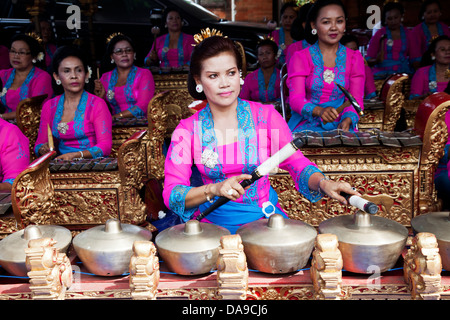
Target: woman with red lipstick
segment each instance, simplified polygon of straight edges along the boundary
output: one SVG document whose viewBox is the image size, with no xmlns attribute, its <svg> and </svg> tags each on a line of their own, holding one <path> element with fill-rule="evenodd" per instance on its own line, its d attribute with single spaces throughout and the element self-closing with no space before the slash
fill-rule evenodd
<svg viewBox="0 0 450 320">
<path fill-rule="evenodd" d="M 268 35 L 273 38 L 279 48 L 278 53 L 277 65 L 280 67 L 286 62 L 286 53 L 289 46 L 297 40 L 292 39 L 291 32 L 291 28 L 294 21 L 297 17 L 297 13 L 298 7 L 295 2 L 286 2 L 282 7 L 280 11 L 280 15 L 281 19 L 280 24 L 280 28 L 273 31 Z"/>
<path fill-rule="evenodd" d="M 280 70 L 276 66 L 276 56 L 278 49 L 278 47 L 275 42 L 269 39 L 266 39 L 259 42 L 257 46 L 258 62 L 261 67 L 246 76 L 240 95 L 240 98 L 247 100 L 263 102 L 274 102 L 280 100 Z"/>
<path fill-rule="evenodd" d="M 0 95 L 1 102 L 6 108 L 5 113 L 0 115 L 3 119 L 7 120 L 16 119 L 16 109 L 20 101 L 30 97 L 48 94 L 47 100 L 53 97 L 53 93 L 50 75 L 36 66 L 45 57 L 38 41 L 29 35 L 20 34 L 13 36 L 9 52 L 9 57 L 12 68 L 8 69 L 0 70 L 0 79 L 3 84 L 3 89 Z"/>
<path fill-rule="evenodd" d="M 239 182 L 245 179 L 251 178 L 250 174 L 262 163 L 292 140 L 292 135 L 285 121 L 273 106 L 245 100 L 238 98 L 240 90 L 240 70 L 242 66 L 242 59 L 233 41 L 225 37 L 213 36 L 204 40 L 195 47 L 192 57 L 188 79 L 188 88 L 191 95 L 197 100 L 207 100 L 207 105 L 188 119 L 182 119 L 173 133 L 165 164 L 164 201 L 168 208 L 185 221 L 197 216 L 213 203 L 215 197 L 224 196 L 232 200 L 217 209 L 200 221 L 222 226 L 234 233 L 240 225 L 278 213 L 288 218 L 278 203 L 278 196 L 271 186 L 268 177 L 264 176 L 244 190 Z M 315 202 L 326 194 L 345 203 L 345 199 L 339 195 L 340 191 L 357 194 L 348 183 L 329 181 L 318 168 L 303 155 L 301 151 L 297 151 L 280 164 L 280 168 L 287 170 L 292 176 L 298 190 L 310 201 Z M 197 184 L 193 184 L 193 165 L 200 175 L 202 180 Z"/>
<path fill-rule="evenodd" d="M 415 41 L 412 32 L 405 28 L 402 24 L 404 9 L 401 3 L 395 2 L 388 2 L 383 8 L 381 20 L 382 28 L 376 32 L 369 42 L 366 59 L 373 71 L 374 79 L 384 79 L 390 75 L 396 73 L 402 73 L 413 74 L 412 64 L 421 57 L 416 56 L 413 48 Z"/>
<path fill-rule="evenodd" d="M 414 57 L 421 57 L 426 51 L 432 40 L 437 37 L 442 35 L 446 35 L 450 37 L 450 31 L 448 25 L 438 20 L 442 17 L 442 15 L 440 2 L 436 0 L 425 0 L 422 4 L 419 14 L 419 19 L 421 23 L 414 27 L 412 31 L 414 41 L 413 51 L 414 49 Z M 416 70 L 420 65 L 418 60 L 415 64 Z"/>
<path fill-rule="evenodd" d="M 107 52 L 112 62 L 116 67 L 111 71 L 107 72 L 102 75 L 100 80 L 95 80 L 95 86 L 94 93 L 105 100 L 111 107 L 113 118 L 127 118 L 131 117 L 142 118 L 146 118 L 148 105 L 155 92 L 155 86 L 153 77 L 150 71 L 147 69 L 136 67 L 134 63 L 136 57 L 135 48 L 132 40 L 128 37 L 122 34 L 118 34 L 108 41 Z"/>
<path fill-rule="evenodd" d="M 168 8 L 165 13 L 164 21 L 165 21 L 168 32 L 167 34 L 159 37 L 155 40 L 150 51 L 144 61 L 147 66 L 155 65 L 159 66 L 162 70 L 179 69 L 189 65 L 189 63 L 195 41 L 193 36 L 182 32 L 182 18 L 178 10 L 174 8 Z"/>
<path fill-rule="evenodd" d="M 57 49 L 52 62 L 53 77 L 57 85 L 63 87 L 64 93 L 44 103 L 41 114 L 41 120 L 37 139 L 34 150 L 37 155 L 42 155 L 49 151 L 48 136 L 47 128 L 50 127 L 55 143 L 56 150 L 60 159 L 70 160 L 77 158 L 98 158 L 110 155 L 112 144 L 112 119 L 111 114 L 104 100 L 84 90 L 85 84 L 89 81 L 90 73 L 84 57 L 77 48 L 65 46 Z"/>
<path fill-rule="evenodd" d="M 293 132 L 302 130 L 325 131 L 339 128 L 345 131 L 356 130 L 359 119 L 359 115 L 346 99 L 343 93 L 336 84 L 340 84 L 350 92 L 362 107 L 363 104 L 365 76 L 364 69 L 364 60 L 359 52 L 346 47 L 339 42 L 345 32 L 346 24 L 346 10 L 340 0 L 319 0 L 314 3 L 309 12 L 305 28 L 309 43 L 315 43 L 306 49 L 294 53 L 288 65 L 289 102 L 291 109 L 291 117 L 288 123 L 289 127 Z"/>
</svg>

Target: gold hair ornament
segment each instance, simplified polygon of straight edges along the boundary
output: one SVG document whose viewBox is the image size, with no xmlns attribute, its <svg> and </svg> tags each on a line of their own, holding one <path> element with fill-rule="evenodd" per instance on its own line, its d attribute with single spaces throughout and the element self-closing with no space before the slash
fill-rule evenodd
<svg viewBox="0 0 450 320">
<path fill-rule="evenodd" d="M 227 38 L 225 37 L 221 31 L 214 29 L 211 30 L 208 28 L 204 29 L 202 29 L 201 32 L 194 35 L 194 39 L 196 43 L 196 44 L 193 45 L 197 45 L 199 44 L 207 38 L 214 36 L 219 36 Z"/>
<path fill-rule="evenodd" d="M 43 40 L 42 39 L 37 33 L 33 31 L 33 32 L 26 33 L 26 35 L 36 40 L 39 44 L 40 45 L 42 45 Z"/>
<path fill-rule="evenodd" d="M 122 35 L 124 34 L 120 32 L 115 32 L 117 33 L 114 33 L 107 37 L 106 42 L 107 45 L 111 40 L 117 36 Z"/>
</svg>

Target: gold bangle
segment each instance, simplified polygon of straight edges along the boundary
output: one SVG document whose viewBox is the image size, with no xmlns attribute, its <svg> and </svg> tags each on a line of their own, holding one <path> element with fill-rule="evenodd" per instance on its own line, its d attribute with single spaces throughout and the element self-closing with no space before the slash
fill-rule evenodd
<svg viewBox="0 0 450 320">
<path fill-rule="evenodd" d="M 208 190 L 207 192 L 208 186 L 211 184 L 206 184 L 204 190 L 204 194 L 206 198 L 207 201 L 211 203 L 213 203 L 214 202 L 208 194 Z"/>
</svg>

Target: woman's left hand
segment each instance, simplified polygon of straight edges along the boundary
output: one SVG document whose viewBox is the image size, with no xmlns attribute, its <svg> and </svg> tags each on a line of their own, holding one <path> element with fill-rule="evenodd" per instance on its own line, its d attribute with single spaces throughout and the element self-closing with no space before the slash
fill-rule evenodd
<svg viewBox="0 0 450 320">
<path fill-rule="evenodd" d="M 341 182 L 330 180 L 325 180 L 325 179 L 320 181 L 319 186 L 320 190 L 324 193 L 328 195 L 328 196 L 337 200 L 342 203 L 347 205 L 347 202 L 345 198 L 339 193 L 343 192 L 353 195 L 361 196 L 361 194 L 352 188 L 350 184 L 346 182 Z"/>
<path fill-rule="evenodd" d="M 352 122 L 351 118 L 345 117 L 347 118 L 345 118 L 339 123 L 338 128 L 338 129 L 342 129 L 344 131 L 349 131 L 350 127 L 352 123 Z"/>
<path fill-rule="evenodd" d="M 56 159 L 67 160 L 69 161 L 74 159 L 76 158 L 80 158 L 80 152 L 72 152 L 64 154 L 63 154 L 57 157 Z"/>
</svg>

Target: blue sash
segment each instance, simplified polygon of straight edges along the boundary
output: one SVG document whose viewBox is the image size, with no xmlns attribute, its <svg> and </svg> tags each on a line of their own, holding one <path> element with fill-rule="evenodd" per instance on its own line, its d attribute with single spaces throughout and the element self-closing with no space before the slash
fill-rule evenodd
<svg viewBox="0 0 450 320">
<path fill-rule="evenodd" d="M 262 208 L 256 205 L 254 205 L 229 201 L 209 214 L 206 219 L 215 224 L 226 228 L 233 234 L 235 234 L 237 229 L 242 225 L 265 217 L 265 215 Z M 271 186 L 270 190 L 269 201 L 274 205 L 266 208 L 266 213 L 272 213 L 274 209 L 276 213 L 283 215 L 283 217 L 288 218 L 286 214 L 275 205 L 278 203 L 278 196 L 275 190 Z M 212 203 L 206 202 L 199 206 L 200 213 L 208 208 Z"/>
</svg>

